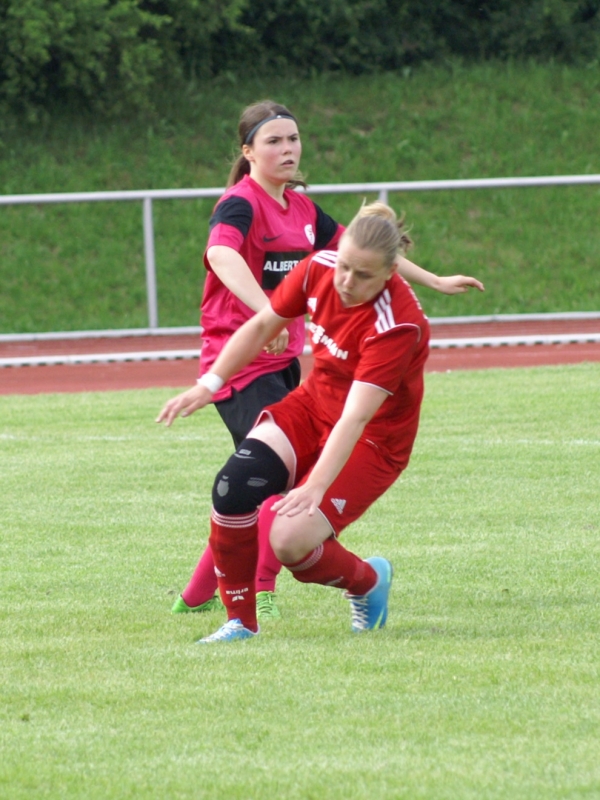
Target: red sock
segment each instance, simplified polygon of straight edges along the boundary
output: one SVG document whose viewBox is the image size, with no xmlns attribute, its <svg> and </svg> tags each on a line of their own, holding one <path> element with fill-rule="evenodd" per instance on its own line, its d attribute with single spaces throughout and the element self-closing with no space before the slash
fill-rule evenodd
<svg viewBox="0 0 600 800">
<path fill-rule="evenodd" d="M 375 586 L 377 579 L 377 574 L 371 565 L 344 548 L 336 539 L 329 538 L 298 562 L 284 565 L 291 571 L 295 579 L 302 582 L 334 586 L 346 590 L 351 594 L 364 595 Z"/>
<path fill-rule="evenodd" d="M 209 545 L 207 546 L 188 584 L 182 593 L 182 598 L 188 606 L 193 608 L 202 604 L 213 597 L 218 587 L 217 578 L 214 569 L 214 562 L 212 552 Z"/>
<path fill-rule="evenodd" d="M 276 513 L 271 510 L 272 505 L 282 496 L 276 495 L 265 500 L 259 510 L 258 519 L 259 552 L 255 586 L 256 592 L 263 591 L 274 592 L 277 578 L 282 566 L 274 553 L 270 543 L 270 530 Z"/>
<path fill-rule="evenodd" d="M 240 619 L 244 627 L 256 632 L 258 628 L 256 613 L 256 595 L 254 585 L 258 554 L 258 538 L 257 511 L 241 515 L 220 515 L 213 509 L 211 519 L 211 529 L 210 544 L 215 564 L 221 598 L 227 610 L 228 619 Z"/>
</svg>

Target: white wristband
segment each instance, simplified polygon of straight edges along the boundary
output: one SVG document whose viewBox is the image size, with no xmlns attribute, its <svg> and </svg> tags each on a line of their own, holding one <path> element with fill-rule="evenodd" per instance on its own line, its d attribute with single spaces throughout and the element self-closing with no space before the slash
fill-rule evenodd
<svg viewBox="0 0 600 800">
<path fill-rule="evenodd" d="M 197 383 L 207 388 L 213 394 L 217 393 L 221 389 L 225 382 L 215 373 L 207 372 L 198 379 Z"/>
</svg>

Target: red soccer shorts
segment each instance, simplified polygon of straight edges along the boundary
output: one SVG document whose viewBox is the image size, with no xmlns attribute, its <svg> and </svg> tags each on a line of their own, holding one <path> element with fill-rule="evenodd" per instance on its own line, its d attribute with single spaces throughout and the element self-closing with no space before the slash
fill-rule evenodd
<svg viewBox="0 0 600 800">
<path fill-rule="evenodd" d="M 398 478 L 400 471 L 386 460 L 377 446 L 364 439 L 359 439 L 341 472 L 326 492 L 319 507 L 321 512 L 330 524 L 336 536 L 346 527 L 361 516 L 373 502 L 385 492 Z M 331 425 L 318 417 L 311 409 L 315 402 L 300 386 L 281 401 L 264 409 L 257 422 L 270 418 L 283 430 L 293 447 L 296 457 L 296 473 L 293 477 L 293 485 L 298 486 L 306 481 L 322 450 L 331 430 Z"/>
</svg>

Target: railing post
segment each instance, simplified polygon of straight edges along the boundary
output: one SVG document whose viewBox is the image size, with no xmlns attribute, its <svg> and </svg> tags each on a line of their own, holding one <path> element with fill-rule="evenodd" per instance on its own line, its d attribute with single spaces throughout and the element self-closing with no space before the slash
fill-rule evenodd
<svg viewBox="0 0 600 800">
<path fill-rule="evenodd" d="M 383 203 L 388 204 L 388 190 L 386 189 L 382 189 L 379 193 L 379 198 L 378 196 L 379 201 Z"/>
<path fill-rule="evenodd" d="M 154 329 L 158 328 L 158 315 L 157 290 L 153 223 L 152 204 L 152 199 L 146 196 L 143 200 L 143 215 L 144 245 L 146 280 L 148 316 L 148 323 L 150 328 Z"/>
</svg>

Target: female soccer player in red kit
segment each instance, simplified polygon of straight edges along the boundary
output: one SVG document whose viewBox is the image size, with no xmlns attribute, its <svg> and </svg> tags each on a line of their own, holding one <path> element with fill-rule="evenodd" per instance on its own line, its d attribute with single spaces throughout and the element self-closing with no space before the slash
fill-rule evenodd
<svg viewBox="0 0 600 800">
<path fill-rule="evenodd" d="M 423 390 L 423 372 L 428 353 L 429 325 L 409 285 L 396 272 L 398 257 L 407 240 L 393 211 L 379 202 L 362 208 L 341 238 L 338 252 L 324 251 L 304 258 L 274 292 L 270 302 L 233 335 L 211 368 L 193 388 L 169 401 L 156 419 L 170 425 L 179 414 L 186 416 L 210 403 L 223 384 L 253 360 L 291 320 L 307 313 L 315 366 L 306 381 L 279 402 L 266 408 L 250 433 L 216 476 L 212 493 L 213 505 L 210 540 L 221 595 L 229 619 L 217 632 L 199 641 L 209 643 L 249 638 L 258 633 L 254 581 L 258 552 L 257 514 L 260 504 L 273 495 L 288 492 L 272 506 L 276 513 L 271 529 L 271 544 L 279 560 L 297 580 L 344 588 L 351 605 L 353 631 L 381 628 L 386 621 L 392 566 L 384 557 L 362 560 L 342 546 L 337 538 L 346 526 L 359 517 L 396 479 L 407 465 L 417 431 Z"/>
<path fill-rule="evenodd" d="M 268 100 L 248 106 L 242 114 L 239 125 L 240 154 L 230 173 L 227 191 L 217 204 L 210 222 L 210 233 L 204 260 L 207 272 L 202 308 L 203 343 L 200 366 L 201 375 L 210 371 L 215 360 L 233 333 L 250 317 L 268 304 L 270 295 L 298 261 L 316 249 L 335 248 L 344 229 L 303 194 L 293 191 L 294 186 L 303 185 L 298 175 L 301 146 L 296 118 L 286 107 Z M 292 321 L 243 369 L 214 394 L 213 401 L 238 447 L 264 407 L 281 399 L 299 383 L 300 372 L 297 356 L 301 354 L 305 339 L 303 317 Z M 268 534 L 272 514 L 268 503 L 260 512 L 260 554 L 256 578 L 259 609 L 262 617 L 279 616 L 274 600 L 275 582 L 280 566 L 269 545 Z M 188 584 L 173 606 L 174 613 L 208 610 L 214 606 L 213 596 L 217 586 L 211 550 L 207 548 Z M 464 292 L 470 287 L 484 288 L 473 278 L 461 276 L 437 277 L 400 256 L 396 268 L 407 279 L 449 294 Z"/>
</svg>

